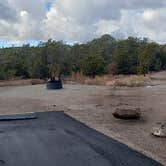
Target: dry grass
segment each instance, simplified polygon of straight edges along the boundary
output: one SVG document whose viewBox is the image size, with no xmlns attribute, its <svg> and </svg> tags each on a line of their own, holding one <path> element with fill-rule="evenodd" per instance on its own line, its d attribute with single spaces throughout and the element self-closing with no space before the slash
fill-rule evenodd
<svg viewBox="0 0 166 166">
<path fill-rule="evenodd" d="M 73 74 L 72 76 L 64 79 L 64 82 L 68 84 L 75 84 L 79 83 L 77 84 L 93 85 L 106 85 L 107 82 L 113 80 L 113 76 L 109 75 L 101 76 L 96 76 L 95 79 L 88 77 L 85 76 L 81 74 Z"/>
<path fill-rule="evenodd" d="M 139 75 L 133 75 L 129 76 L 118 76 L 120 77 L 116 79 L 115 82 L 115 86 L 120 86 L 135 87 L 144 86 L 149 84 L 151 80 L 150 81 L 150 77 L 149 75 L 145 76 Z"/>
<path fill-rule="evenodd" d="M 84 76 L 80 74 L 74 74 L 76 75 L 71 75 L 73 76 L 69 78 L 65 78 L 65 83 L 71 84 L 75 84 L 77 83 L 81 84 L 92 85 L 115 86 L 123 86 L 134 87 L 143 86 L 147 85 L 150 81 L 150 77 L 149 75 L 145 76 L 139 75 L 128 75 L 126 76 L 122 75 L 114 76 L 112 75 L 96 76 L 96 78 L 94 79 Z"/>
<path fill-rule="evenodd" d="M 9 86 L 19 86 L 32 85 L 43 84 L 46 82 L 44 80 L 36 79 L 28 79 L 24 80 L 14 80 L 4 81 L 0 81 L 0 87 Z"/>
<path fill-rule="evenodd" d="M 44 84 L 46 81 L 41 79 L 32 79 L 31 82 L 32 85 Z"/>
</svg>

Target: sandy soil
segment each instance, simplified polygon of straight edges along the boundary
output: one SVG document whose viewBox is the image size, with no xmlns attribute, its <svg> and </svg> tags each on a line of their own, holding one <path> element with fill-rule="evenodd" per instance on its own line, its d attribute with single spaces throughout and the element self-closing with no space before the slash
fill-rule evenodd
<svg viewBox="0 0 166 166">
<path fill-rule="evenodd" d="M 128 145 L 132 148 L 137 150 L 165 164 L 166 162 L 166 138 L 159 138 L 153 137 L 150 133 L 153 126 L 157 123 L 161 122 L 166 121 L 166 76 L 166 72 L 160 72 L 162 73 L 152 74 L 152 86 L 150 87 L 129 88 L 125 87 L 120 87 L 114 88 L 103 86 L 72 85 L 65 85 L 64 90 L 54 91 L 46 90 L 45 85 L 41 85 L 18 87 L 6 87 L 0 88 L 0 114 L 13 113 L 31 112 L 52 111 L 64 111 L 71 116 L 93 128 Z M 137 121 L 128 121 L 118 120 L 113 117 L 112 116 L 113 109 L 119 105 L 126 105 L 137 106 L 141 108 L 142 112 L 142 116 L 141 120 Z"/>
</svg>

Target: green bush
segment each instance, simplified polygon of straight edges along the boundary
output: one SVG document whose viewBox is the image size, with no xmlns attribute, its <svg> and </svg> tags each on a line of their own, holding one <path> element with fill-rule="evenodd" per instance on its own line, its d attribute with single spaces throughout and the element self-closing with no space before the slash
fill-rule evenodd
<svg viewBox="0 0 166 166">
<path fill-rule="evenodd" d="M 84 60 L 82 64 L 82 68 L 83 74 L 88 75 L 86 76 L 90 76 L 94 78 L 95 78 L 96 75 L 100 75 L 105 73 L 105 69 L 106 67 L 105 62 L 103 57 L 98 55 L 89 55 L 91 56 L 87 56 Z"/>
</svg>

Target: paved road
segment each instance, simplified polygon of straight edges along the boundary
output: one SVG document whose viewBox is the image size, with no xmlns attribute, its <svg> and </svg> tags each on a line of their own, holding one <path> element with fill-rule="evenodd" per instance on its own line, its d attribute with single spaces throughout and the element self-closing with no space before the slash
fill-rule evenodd
<svg viewBox="0 0 166 166">
<path fill-rule="evenodd" d="M 0 166 L 160 166 L 160 164 L 153 160 L 137 152 L 132 150 L 125 145 L 120 143 L 101 134 L 89 128 L 77 121 L 64 114 L 63 112 L 49 112 L 45 113 L 37 113 L 38 118 L 34 120 L 10 121 L 0 121 Z"/>
</svg>

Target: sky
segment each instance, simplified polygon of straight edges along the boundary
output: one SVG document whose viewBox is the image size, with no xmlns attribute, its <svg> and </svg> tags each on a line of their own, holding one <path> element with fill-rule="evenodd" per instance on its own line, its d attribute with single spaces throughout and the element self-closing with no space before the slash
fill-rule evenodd
<svg viewBox="0 0 166 166">
<path fill-rule="evenodd" d="M 76 43 L 74 42 L 84 43 L 105 34 L 109 34 L 116 38 L 121 39 L 127 38 L 128 36 L 141 37 L 139 38 L 146 37 L 154 41 L 161 43 L 166 43 L 166 0 L 25 0 L 0 0 L 0 47 L 8 47 L 14 45 L 18 46 L 22 44 L 30 43 L 32 45 L 37 45 L 41 41 L 45 41 L 51 38 L 55 40 L 62 40 L 68 43 Z"/>
</svg>

